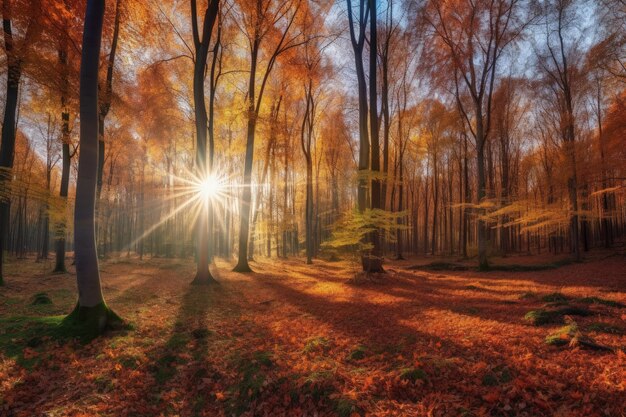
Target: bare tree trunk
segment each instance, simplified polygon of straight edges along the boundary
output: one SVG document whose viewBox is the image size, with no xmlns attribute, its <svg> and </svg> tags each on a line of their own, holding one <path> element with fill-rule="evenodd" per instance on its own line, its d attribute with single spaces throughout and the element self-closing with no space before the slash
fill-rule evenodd
<svg viewBox="0 0 626 417">
<path fill-rule="evenodd" d="M 205 13 L 201 38 L 198 28 L 196 0 L 191 0 L 191 14 L 195 51 L 193 87 L 196 134 L 196 174 L 199 179 L 203 180 L 209 176 L 212 170 L 211 159 L 207 165 L 207 114 L 204 90 L 205 73 L 209 48 L 213 27 L 215 23 L 219 9 L 219 0 L 212 0 L 207 6 Z M 197 269 L 193 284 L 209 284 L 215 281 L 209 270 L 210 258 L 210 231 L 209 227 L 211 207 L 213 202 L 208 199 L 202 203 L 202 210 L 197 222 Z"/>
<path fill-rule="evenodd" d="M 0 285 L 4 284 L 3 271 L 5 246 L 8 238 L 10 207 L 10 197 L 7 193 L 14 161 L 18 98 L 19 94 L 19 86 L 22 73 L 22 61 L 15 54 L 13 42 L 10 2 L 6 0 L 3 3 L 3 25 L 5 44 L 5 48 L 7 55 L 7 69 L 6 86 L 7 84 L 4 116 L 2 130 L 0 152 Z"/>
<path fill-rule="evenodd" d="M 109 325 L 121 320 L 106 305 L 102 294 L 95 237 L 95 203 L 98 169 L 98 73 L 103 20 L 105 7 L 105 0 L 88 0 L 85 21 L 80 77 L 80 151 L 76 195 L 76 201 L 74 221 L 76 270 L 79 297 L 76 309 L 65 319 L 81 324 L 90 332 L 95 335 L 102 332 Z"/>
<path fill-rule="evenodd" d="M 373 175 L 371 187 L 371 210 L 379 210 L 383 208 L 381 200 L 381 181 L 379 177 L 380 167 L 379 120 L 378 122 L 377 98 L 377 11 L 376 0 L 369 0 L 370 8 L 370 51 L 369 74 L 369 114 L 371 145 L 371 170 Z M 374 224 L 374 229 L 371 234 L 370 239 L 373 245 L 371 253 L 363 257 L 363 271 L 379 273 L 384 271 L 383 267 L 382 248 L 380 234 L 380 230 Z"/>
</svg>

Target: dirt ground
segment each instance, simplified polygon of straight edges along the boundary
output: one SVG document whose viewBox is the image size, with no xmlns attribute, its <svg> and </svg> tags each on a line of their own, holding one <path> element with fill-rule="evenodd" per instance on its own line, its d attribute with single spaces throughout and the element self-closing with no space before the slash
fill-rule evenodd
<svg viewBox="0 0 626 417">
<path fill-rule="evenodd" d="M 231 264 L 219 259 L 214 271 L 220 285 L 206 287 L 190 286 L 194 273 L 193 260 L 137 259 L 117 258 L 101 262 L 105 296 L 110 307 L 134 326 L 133 330 L 112 332 L 87 344 L 51 337 L 51 331 L 74 306 L 76 298 L 74 274 L 46 274 L 53 266 L 28 260 L 9 262 L 6 287 L 0 287 L 0 416 L 219 416 L 224 415 L 273 416 L 626 416 L 626 307 L 626 264 L 624 255 L 595 256 L 585 262 L 542 271 L 520 272 L 488 272 L 409 269 L 433 259 L 386 263 L 387 274 L 375 281 L 348 283 L 355 270 L 349 263 L 317 261 L 310 267 L 300 259 L 280 261 L 262 259 L 251 264 L 256 274 L 233 273 Z M 564 324 L 533 325 L 523 318 L 531 310 L 555 308 L 576 305 L 591 311 L 587 317 L 572 316 L 583 335 L 614 351 L 593 350 L 580 346 L 553 346 L 545 343 L 546 337 Z M 35 295 L 44 291 L 53 304 L 33 304 Z M 542 258 L 504 259 L 502 262 L 533 264 Z"/>
</svg>

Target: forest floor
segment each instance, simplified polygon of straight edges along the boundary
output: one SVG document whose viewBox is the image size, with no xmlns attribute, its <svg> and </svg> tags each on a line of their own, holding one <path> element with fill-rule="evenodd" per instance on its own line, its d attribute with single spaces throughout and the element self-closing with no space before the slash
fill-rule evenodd
<svg viewBox="0 0 626 417">
<path fill-rule="evenodd" d="M 387 262 L 387 274 L 374 281 L 351 283 L 355 267 L 347 262 L 316 261 L 311 267 L 299 259 L 281 261 L 262 259 L 251 264 L 257 274 L 230 273 L 231 264 L 218 260 L 215 275 L 221 284 L 207 287 L 190 286 L 194 273 L 193 260 L 112 258 L 101 263 L 104 292 L 109 306 L 134 326 L 132 330 L 112 332 L 87 344 L 54 337 L 54 328 L 76 303 L 75 274 L 50 275 L 51 264 L 12 260 L 7 266 L 6 287 L 0 287 L 0 416 L 218 416 L 222 415 L 269 416 L 625 416 L 626 400 L 626 258 L 623 253 L 601 253 L 583 262 L 540 271 L 496 271 L 490 272 L 435 270 L 414 267 L 439 258 Z M 570 347 L 567 333 L 550 340 L 560 346 L 546 344 L 546 337 L 564 325 L 571 313 L 579 329 L 567 328 L 577 340 L 592 340 L 614 351 L 587 349 L 585 343 Z M 551 258 L 517 257 L 498 261 L 529 265 Z M 532 314 L 530 319 L 547 318 L 548 324 L 534 325 L 524 317 L 530 310 L 541 310 L 548 315 Z M 51 304 L 32 304 L 45 298 L 49 297 Z"/>
</svg>

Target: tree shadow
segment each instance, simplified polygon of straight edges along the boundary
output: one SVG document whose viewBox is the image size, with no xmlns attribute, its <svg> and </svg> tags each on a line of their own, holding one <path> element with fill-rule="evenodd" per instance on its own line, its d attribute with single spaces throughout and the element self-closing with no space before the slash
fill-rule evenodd
<svg viewBox="0 0 626 417">
<path fill-rule="evenodd" d="M 220 284 L 196 286 L 190 285 L 183 295 L 170 335 L 164 344 L 151 350 L 149 354 L 149 388 L 146 394 L 156 413 L 161 410 L 188 415 L 194 415 L 207 406 L 206 401 L 213 396 L 209 395 L 210 391 L 224 376 L 208 359 L 209 347 L 216 337 L 216 332 L 211 327 L 216 323 L 207 316 L 219 306 L 223 308 L 223 303 L 231 294 Z M 172 409 L 174 402 L 173 391 L 177 400 L 179 407 Z"/>
<path fill-rule="evenodd" d="M 534 404 L 534 411 L 541 411 L 538 415 L 547 415 L 557 410 L 547 411 L 541 408 L 551 401 L 563 405 L 562 393 L 538 382 L 532 383 L 527 381 L 542 381 L 536 377 L 545 373 L 538 364 L 519 363 L 519 355 L 533 346 L 517 346 L 506 343 L 506 334 L 494 335 L 497 345 L 487 347 L 484 341 L 478 340 L 474 343 L 467 343 L 462 333 L 445 333 L 445 329 L 420 329 L 425 306 L 434 307 L 436 303 L 432 300 L 425 303 L 416 303 L 410 300 L 383 303 L 366 301 L 366 297 L 359 295 L 348 301 L 334 299 L 332 295 L 317 295 L 294 289 L 287 279 L 280 279 L 264 274 L 257 274 L 254 279 L 260 286 L 269 288 L 276 294 L 276 298 L 312 317 L 350 340 L 353 345 L 364 345 L 382 356 L 378 359 L 356 364 L 365 367 L 372 373 L 393 372 L 387 378 L 384 392 L 377 391 L 372 394 L 396 401 L 419 401 L 431 394 L 436 395 L 442 385 L 446 387 L 446 395 L 451 395 L 462 402 L 462 408 L 478 409 L 486 404 L 482 397 L 497 388 L 502 395 L 513 390 L 516 394 L 508 394 L 511 402 L 524 402 L 529 397 L 539 395 L 542 401 Z M 580 380 L 570 381 L 566 378 L 563 382 L 569 383 L 568 392 L 589 392 L 612 405 L 617 405 L 616 399 L 624 394 L 616 388 L 596 385 L 591 387 Z M 425 369 L 427 382 L 418 389 L 405 385 L 395 386 L 397 375 L 412 365 L 416 351 L 420 357 L 420 366 Z M 478 316 L 482 320 L 499 320 L 520 325 L 519 320 L 507 320 L 502 317 L 495 317 L 489 306 L 493 304 L 493 300 L 477 298 L 471 301 L 478 306 L 476 311 L 464 311 L 452 306 L 442 306 L 440 300 L 437 308 L 465 315 Z M 559 352 L 547 350 L 541 337 L 537 342 L 548 362 L 553 354 L 560 361 Z M 336 358 L 345 367 L 355 366 L 349 360 Z M 602 353 L 588 352 L 591 357 L 604 357 Z M 550 375 L 552 379 L 562 380 L 560 375 Z M 526 343 L 533 343 L 536 339 L 529 337 Z M 383 292 L 384 286 L 372 286 Z M 453 365 L 459 360 L 464 366 Z M 470 391 L 465 386 L 477 386 Z M 519 336 L 511 333 L 515 341 Z M 495 327 L 501 331 L 507 328 Z M 505 347 L 498 350 L 498 345 Z"/>
</svg>

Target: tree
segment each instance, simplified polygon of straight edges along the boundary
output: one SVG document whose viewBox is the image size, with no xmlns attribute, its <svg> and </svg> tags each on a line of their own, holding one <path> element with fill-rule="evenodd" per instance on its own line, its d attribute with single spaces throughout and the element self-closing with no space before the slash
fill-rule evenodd
<svg viewBox="0 0 626 417">
<path fill-rule="evenodd" d="M 546 2 L 544 12 L 546 44 L 546 54 L 539 57 L 539 65 L 546 78 L 546 83 L 553 96 L 554 103 L 558 112 L 559 128 L 568 165 L 569 172 L 567 180 L 570 208 L 570 246 L 576 260 L 581 259 L 578 190 L 578 180 L 576 150 L 576 118 L 574 106 L 576 92 L 574 88 L 577 79 L 579 70 L 573 60 L 573 55 L 577 53 L 576 48 L 568 46 L 565 39 L 568 34 L 568 29 L 573 23 L 574 14 L 573 9 L 575 0 L 556 0 Z"/>
<path fill-rule="evenodd" d="M 300 45 L 299 34 L 288 36 L 303 0 L 279 1 L 270 0 L 266 1 L 257 0 L 253 2 L 242 1 L 240 5 L 243 23 L 242 31 L 246 38 L 250 49 L 250 68 L 247 97 L 247 114 L 246 147 L 243 181 L 243 188 L 240 203 L 240 216 L 238 262 L 233 270 L 237 272 L 252 272 L 248 262 L 248 244 L 249 238 L 252 189 L 252 174 L 256 128 L 266 84 L 273 68 L 279 56 L 285 52 Z M 257 72 L 262 44 L 268 37 L 275 41 L 274 46 L 270 50 L 269 56 L 262 77 L 258 92 L 257 91 Z"/>
<path fill-rule="evenodd" d="M 376 4 L 375 0 L 359 0 L 358 15 L 355 19 L 351 0 L 347 0 L 350 38 L 354 54 L 358 88 L 359 114 L 359 168 L 358 191 L 358 211 L 363 214 L 367 208 L 367 193 L 369 186 L 370 172 L 371 170 L 371 209 L 380 210 L 382 206 L 381 193 L 381 181 L 377 176 L 380 169 L 380 157 L 377 100 L 377 47 Z M 383 272 L 382 265 L 382 252 L 379 232 L 375 226 L 368 235 L 368 240 L 372 242 L 371 251 L 362 253 L 362 267 L 364 272 Z M 363 56 L 368 20 L 370 28 L 369 104 L 367 93 L 368 93 L 364 68 Z M 368 124 L 368 108 L 369 110 L 369 127 Z M 354 27 L 358 30 L 358 36 Z"/>
<path fill-rule="evenodd" d="M 98 146 L 99 120 L 98 97 L 98 74 L 105 5 L 105 0 L 88 0 L 84 26 L 80 76 L 80 148 L 74 221 L 74 230 L 76 269 L 78 292 L 78 302 L 73 312 L 65 318 L 66 323 L 74 324 L 89 335 L 96 335 L 113 325 L 119 324 L 121 320 L 106 304 L 102 292 L 95 236 L 95 208 L 98 171 Z"/>
<path fill-rule="evenodd" d="M 115 7 L 115 13 L 112 42 L 110 51 L 107 62 L 107 69 L 103 87 L 100 90 L 104 93 L 100 95 L 99 112 L 99 150 L 97 192 L 97 200 L 99 200 L 101 195 L 103 175 L 105 160 L 105 142 L 104 138 L 105 132 L 105 121 L 111 107 L 113 91 L 113 75 L 117 50 L 120 28 L 121 0 L 116 0 Z"/>
<path fill-rule="evenodd" d="M 10 207 L 10 197 L 4 193 L 8 188 L 7 183 L 10 181 L 14 158 L 17 123 L 17 112 L 20 84 L 27 57 L 40 32 L 40 25 L 39 21 L 41 10 L 38 0 L 23 3 L 12 0 L 3 0 L 2 6 L 4 44 L 7 61 L 6 94 L 0 148 L 0 285 L 4 283 L 3 273 L 4 247 L 8 234 Z M 18 40 L 13 31 L 14 17 L 14 6 L 18 6 L 20 10 L 26 12 L 18 17 L 26 17 L 26 29 L 22 39 Z"/>
<path fill-rule="evenodd" d="M 207 114 L 204 90 L 205 78 L 209 48 L 213 29 L 219 10 L 219 0 L 211 0 L 206 9 L 201 34 L 199 29 L 196 0 L 191 0 L 191 15 L 195 52 L 193 85 L 194 107 L 196 134 L 196 176 L 202 182 L 211 175 L 213 170 L 212 152 L 211 159 L 207 165 Z M 209 254 L 209 208 L 212 203 L 211 201 L 203 201 L 203 209 L 198 219 L 197 232 L 197 271 L 193 283 L 198 284 L 206 284 L 214 281 L 209 270 L 210 259 Z M 213 77 L 210 84 L 213 85 Z"/>
<path fill-rule="evenodd" d="M 426 10 L 425 17 L 433 32 L 435 41 L 431 46 L 431 53 L 441 66 L 449 66 L 453 71 L 439 71 L 439 76 L 433 75 L 442 82 L 447 83 L 446 77 L 451 74 L 458 107 L 474 139 L 476 150 L 477 174 L 477 197 L 480 206 L 486 196 L 485 151 L 492 123 L 492 97 L 498 76 L 497 67 L 504 51 L 519 35 L 526 25 L 520 15 L 520 0 L 504 0 L 482 1 L 460 0 L 449 2 L 441 0 L 431 0 Z M 480 268 L 485 270 L 489 266 L 487 256 L 487 225 L 480 215 L 478 221 L 478 259 Z"/>
<path fill-rule="evenodd" d="M 371 195 L 371 209 L 375 211 L 384 209 L 383 196 L 381 195 L 382 189 L 382 184 L 380 176 L 380 155 L 379 128 L 377 84 L 377 5 L 376 0 L 369 0 L 370 4 L 370 37 L 369 42 L 370 46 L 369 69 L 369 120 L 371 143 L 371 170 L 372 174 Z M 384 272 L 382 265 L 382 243 L 379 229 L 375 226 L 369 238 L 372 243 L 372 248 L 371 253 L 366 253 L 362 260 L 363 264 L 363 271 L 377 273 Z"/>
</svg>

